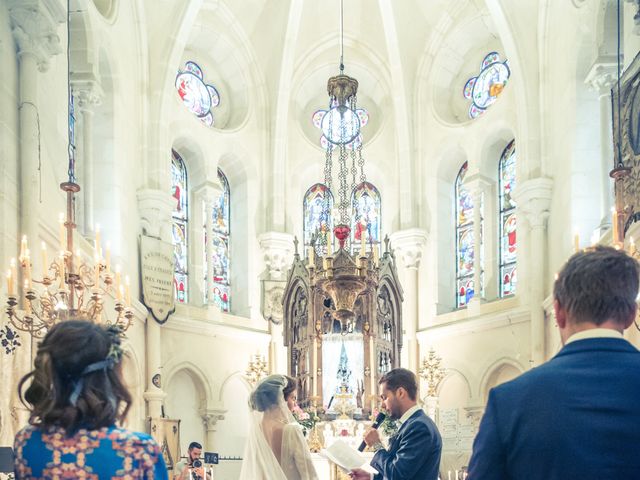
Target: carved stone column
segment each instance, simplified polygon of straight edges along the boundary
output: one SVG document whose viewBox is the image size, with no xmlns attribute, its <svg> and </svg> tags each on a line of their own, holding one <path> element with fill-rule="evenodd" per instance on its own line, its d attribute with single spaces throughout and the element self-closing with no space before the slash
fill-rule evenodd
<svg viewBox="0 0 640 480">
<path fill-rule="evenodd" d="M 492 261 L 485 261 L 485 255 L 488 245 L 493 245 L 493 243 L 488 241 L 487 235 L 487 231 L 496 229 L 488 229 L 484 224 L 485 210 L 489 207 L 485 203 L 493 204 L 493 202 L 489 202 L 491 190 L 492 182 L 488 179 L 479 175 L 475 175 L 465 181 L 465 184 L 471 193 L 474 207 L 473 213 L 474 245 L 474 295 L 469 304 L 469 308 L 477 308 L 482 300 L 486 298 L 495 298 L 496 294 L 496 289 L 494 285 L 489 288 L 489 292 L 483 292 L 483 284 L 487 282 L 487 277 L 491 278 L 495 280 L 495 269 L 492 264 Z M 483 270 L 484 265 L 487 265 L 491 271 L 485 273 Z"/>
<path fill-rule="evenodd" d="M 53 0 L 8 0 L 7 4 L 11 22 L 12 33 L 17 47 L 19 66 L 19 137 L 20 143 L 19 156 L 20 232 L 25 235 L 33 242 L 37 242 L 39 234 L 39 223 L 42 200 L 40 188 L 41 174 L 41 117 L 38 104 L 38 91 L 39 73 L 48 70 L 50 58 L 62 51 L 57 31 L 59 24 L 63 23 L 66 17 L 60 2 Z M 32 346 L 30 337 L 23 335 L 23 345 L 18 354 L 19 358 L 14 365 L 19 367 L 19 374 L 24 374 L 31 369 Z M 14 396 L 12 409 L 16 430 L 26 424 L 29 414 L 20 401 Z M 11 388 L 12 393 L 17 389 Z"/>
<path fill-rule="evenodd" d="M 423 251 L 427 241 L 427 232 L 417 228 L 412 228 L 392 233 L 391 238 L 391 243 L 405 270 L 403 313 L 404 343 L 405 347 L 401 353 L 401 364 L 412 371 L 417 372 L 419 362 L 418 355 L 418 348 L 416 336 L 418 324 L 419 308 L 418 295 L 419 279 L 418 272 Z"/>
<path fill-rule="evenodd" d="M 137 196 L 143 234 L 171 242 L 171 214 L 175 205 L 175 201 L 168 191 L 164 191 L 147 189 L 138 191 Z M 146 380 L 146 388 L 144 397 L 147 402 L 149 416 L 153 418 L 161 417 L 163 401 L 166 394 L 162 389 L 160 378 L 162 361 L 161 354 L 161 327 L 149 312 L 146 322 L 145 340 L 147 365 Z"/>
<path fill-rule="evenodd" d="M 80 231 L 86 236 L 91 236 L 94 232 L 95 225 L 94 212 L 94 192 L 98 189 L 94 181 L 93 138 L 93 116 L 95 107 L 101 104 L 103 96 L 102 88 L 96 80 L 88 80 L 72 80 L 72 88 L 81 117 L 78 122 L 80 127 L 81 149 L 78 164 L 78 169 L 82 176 L 81 182 L 82 184 L 80 208 L 77 217 Z"/>
<path fill-rule="evenodd" d="M 192 219 L 190 230 L 189 252 L 192 252 L 188 260 L 190 275 L 189 302 L 202 305 L 210 301 L 214 274 L 213 269 L 213 264 L 210 260 L 213 249 L 213 214 L 215 202 L 223 192 L 220 182 L 207 180 L 194 189 L 192 207 Z M 206 277 L 206 286 L 209 291 L 205 293 L 199 280 Z M 210 259 L 204 264 L 202 258 Z M 206 237 L 207 243 L 203 242 Z"/>
<path fill-rule="evenodd" d="M 534 367 L 544 362 L 545 356 L 544 293 L 544 272 L 545 258 L 546 222 L 549 215 L 549 209 L 552 195 L 553 181 L 548 178 L 540 177 L 528 180 L 517 186 L 514 193 L 518 211 L 523 213 L 529 226 L 530 249 L 528 253 L 529 267 L 528 284 L 518 292 L 524 298 L 528 297 L 530 302 L 531 318 L 530 328 L 531 340 L 531 357 Z"/>
<path fill-rule="evenodd" d="M 611 227 L 611 212 L 613 193 L 613 184 L 609 176 L 609 172 L 613 167 L 613 147 L 611 127 L 611 89 L 617 79 L 617 64 L 614 56 L 599 57 L 592 66 L 585 80 L 588 85 L 598 92 L 599 97 L 600 115 L 601 183 L 601 215 L 600 234 Z"/>
<path fill-rule="evenodd" d="M 286 283 L 287 266 L 292 264 L 294 251 L 294 236 L 290 234 L 278 232 L 267 232 L 262 234 L 258 238 L 266 268 L 261 284 L 261 311 L 264 318 L 271 322 L 269 330 L 271 335 L 269 347 L 269 363 L 271 372 L 286 371 L 287 365 L 287 356 L 283 341 L 283 324 L 282 297 Z M 295 247 L 297 251 L 297 241 Z"/>
<path fill-rule="evenodd" d="M 205 439 L 204 451 L 216 451 L 216 443 L 215 434 L 217 430 L 216 426 L 219 421 L 224 420 L 224 415 L 227 410 L 213 409 L 207 409 L 201 413 L 201 414 L 206 434 Z"/>
</svg>

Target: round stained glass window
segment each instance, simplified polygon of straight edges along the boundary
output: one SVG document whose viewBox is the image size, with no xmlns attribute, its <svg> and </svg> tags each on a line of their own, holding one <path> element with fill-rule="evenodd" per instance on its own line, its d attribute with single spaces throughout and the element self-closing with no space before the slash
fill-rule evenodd
<svg viewBox="0 0 640 480">
<path fill-rule="evenodd" d="M 499 56 L 496 52 L 491 52 L 484 57 L 481 66 L 481 70 L 478 76 L 470 78 L 466 83 L 463 90 L 463 94 L 465 98 L 470 99 L 472 103 L 469 108 L 469 118 L 476 118 L 482 114 L 488 107 L 494 103 L 503 90 L 510 76 L 510 71 L 507 61 L 501 62 Z"/>
<path fill-rule="evenodd" d="M 351 142 L 358 136 L 360 129 L 360 118 L 354 111 L 344 106 L 338 106 L 330 109 L 323 117 L 321 123 L 321 127 L 325 138 L 334 144 L 347 144 Z"/>
</svg>

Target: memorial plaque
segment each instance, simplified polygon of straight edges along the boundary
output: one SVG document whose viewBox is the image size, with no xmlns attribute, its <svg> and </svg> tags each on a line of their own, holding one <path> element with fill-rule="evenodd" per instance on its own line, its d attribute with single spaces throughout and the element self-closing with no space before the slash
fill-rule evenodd
<svg viewBox="0 0 640 480">
<path fill-rule="evenodd" d="M 172 244 L 155 238 L 142 235 L 140 243 L 141 255 L 142 298 L 144 304 L 151 312 L 155 320 L 161 324 L 165 323 L 170 315 L 175 311 L 174 281 L 174 248 Z"/>
</svg>

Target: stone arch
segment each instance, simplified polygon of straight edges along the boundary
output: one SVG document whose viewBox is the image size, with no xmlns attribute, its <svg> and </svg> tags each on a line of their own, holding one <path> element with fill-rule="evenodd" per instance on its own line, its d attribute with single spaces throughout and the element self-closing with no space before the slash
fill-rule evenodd
<svg viewBox="0 0 640 480">
<path fill-rule="evenodd" d="M 124 356 L 122 362 L 122 367 L 124 379 L 129 390 L 132 396 L 133 400 L 126 422 L 127 426 L 137 431 L 144 431 L 146 427 L 144 424 L 145 414 L 144 415 L 145 407 L 143 393 L 145 389 L 145 380 L 136 351 L 131 345 L 127 344 L 124 348 Z"/>
<path fill-rule="evenodd" d="M 480 381 L 478 393 L 484 404 L 487 401 L 490 389 L 500 384 L 515 378 L 524 372 L 524 369 L 518 361 L 509 357 L 502 357 L 491 364 L 485 371 Z"/>
<path fill-rule="evenodd" d="M 437 388 L 437 393 L 440 400 L 440 406 L 455 405 L 461 408 L 468 405 L 469 401 L 472 397 L 473 391 L 470 382 L 465 374 L 460 369 L 452 368 L 447 368 L 444 378 L 440 382 Z"/>
</svg>

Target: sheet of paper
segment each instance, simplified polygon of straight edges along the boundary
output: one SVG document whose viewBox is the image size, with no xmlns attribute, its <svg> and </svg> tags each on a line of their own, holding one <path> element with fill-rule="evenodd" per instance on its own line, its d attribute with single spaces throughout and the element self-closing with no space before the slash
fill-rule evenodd
<svg viewBox="0 0 640 480">
<path fill-rule="evenodd" d="M 376 474 L 379 472 L 372 467 L 363 456 L 361 456 L 359 452 L 351 447 L 341 440 L 336 440 L 333 444 L 326 449 L 321 451 L 320 454 L 324 456 L 332 462 L 339 466 L 343 471 L 348 472 L 354 469 L 359 468 L 371 473 Z"/>
</svg>

